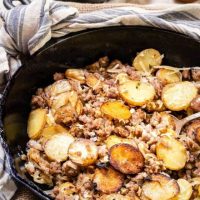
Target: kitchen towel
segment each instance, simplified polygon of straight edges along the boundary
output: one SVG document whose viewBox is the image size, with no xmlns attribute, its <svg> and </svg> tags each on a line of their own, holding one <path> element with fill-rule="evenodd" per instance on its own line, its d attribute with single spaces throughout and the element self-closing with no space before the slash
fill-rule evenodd
<svg viewBox="0 0 200 200">
<path fill-rule="evenodd" d="M 19 54 L 33 54 L 46 44 L 51 38 L 57 38 L 66 35 L 70 33 L 93 28 L 98 28 L 110 26 L 133 25 L 142 25 L 146 26 L 159 27 L 163 29 L 171 30 L 188 35 L 193 38 L 200 40 L 200 4 L 175 5 L 171 6 L 167 5 L 148 5 L 120 4 L 88 4 L 70 3 L 47 0 L 33 0 L 31 4 L 19 6 L 9 11 L 0 11 L 0 15 L 3 20 L 3 25 L 0 31 L 0 84 L 3 85 L 7 79 L 13 75 L 16 70 L 20 67 L 21 63 L 19 58 Z M 2 147 L 0 145 L 0 200 L 8 200 L 15 193 L 16 188 L 9 174 L 9 170 L 7 166 L 6 157 Z"/>
</svg>

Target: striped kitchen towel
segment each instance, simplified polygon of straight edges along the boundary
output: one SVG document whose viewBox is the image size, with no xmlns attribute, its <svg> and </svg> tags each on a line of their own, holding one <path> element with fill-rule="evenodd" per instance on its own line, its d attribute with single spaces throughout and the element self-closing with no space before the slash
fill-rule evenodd
<svg viewBox="0 0 200 200">
<path fill-rule="evenodd" d="M 44 0 L 33 0 L 32 4 L 19 6 L 9 11 L 1 11 L 0 14 L 3 20 L 3 25 L 0 31 L 0 83 L 4 84 L 7 79 L 19 68 L 21 63 L 18 57 L 19 53 L 28 54 L 34 54 L 52 38 L 64 36 L 69 33 L 87 29 L 104 27 L 109 26 L 132 25 L 140 25 L 158 27 L 165 29 L 171 30 L 186 34 L 196 39 L 200 40 L 200 4 L 174 5 L 170 7 L 167 5 L 153 5 L 141 6 L 130 4 L 115 4 L 117 5 L 106 4 L 98 5 L 65 3 L 56 1 Z M 6 157 L 1 146 L 0 147 L 0 199 L 5 200 L 10 199 L 16 189 L 9 175 L 6 165 Z"/>
</svg>

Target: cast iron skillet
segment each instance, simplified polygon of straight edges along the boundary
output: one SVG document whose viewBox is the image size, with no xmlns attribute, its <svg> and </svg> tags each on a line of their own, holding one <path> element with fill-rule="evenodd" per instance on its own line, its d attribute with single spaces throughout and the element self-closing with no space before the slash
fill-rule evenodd
<svg viewBox="0 0 200 200">
<path fill-rule="evenodd" d="M 154 48 L 165 54 L 164 63 L 177 67 L 195 66 L 200 65 L 199 52 L 200 54 L 200 42 L 181 34 L 155 28 L 135 26 L 129 27 L 114 27 L 92 30 L 76 34 L 72 36 L 67 36 L 57 41 L 53 44 L 49 44 L 41 50 L 38 54 L 31 57 L 22 58 L 23 65 L 8 83 L 4 92 L 0 107 L 1 115 L 0 127 L 2 136 L 1 141 L 9 157 L 9 161 L 11 173 L 14 179 L 23 184 L 33 191 L 40 197 L 44 199 L 51 199 L 42 191 L 49 188 L 33 183 L 31 178 L 23 174 L 18 166 L 24 163 L 15 162 L 15 158 L 20 154 L 25 151 L 26 147 L 27 137 L 26 126 L 28 114 L 30 111 L 30 105 L 31 95 L 35 93 L 36 88 L 46 86 L 53 82 L 52 76 L 55 72 L 64 71 L 68 66 L 77 67 L 83 67 L 97 60 L 99 57 L 107 55 L 112 59 L 116 58 L 126 62 L 131 63 L 132 57 L 136 56 L 136 53 L 146 48 Z"/>
</svg>

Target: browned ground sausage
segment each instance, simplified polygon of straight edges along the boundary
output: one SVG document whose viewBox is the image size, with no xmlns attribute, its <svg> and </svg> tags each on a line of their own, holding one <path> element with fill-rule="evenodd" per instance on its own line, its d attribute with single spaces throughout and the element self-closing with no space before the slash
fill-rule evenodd
<svg viewBox="0 0 200 200">
<path fill-rule="evenodd" d="M 199 112 L 200 110 L 200 95 L 197 96 L 197 97 L 193 99 L 190 105 L 191 109 L 197 112 Z"/>
<path fill-rule="evenodd" d="M 192 73 L 192 77 L 194 81 L 200 81 L 200 69 L 194 69 L 190 72 Z"/>
</svg>

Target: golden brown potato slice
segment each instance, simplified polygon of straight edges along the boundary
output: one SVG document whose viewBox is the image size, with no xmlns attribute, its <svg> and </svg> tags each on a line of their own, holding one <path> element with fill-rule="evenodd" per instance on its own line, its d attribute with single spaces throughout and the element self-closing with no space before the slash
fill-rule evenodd
<svg viewBox="0 0 200 200">
<path fill-rule="evenodd" d="M 73 184 L 69 182 L 64 182 L 66 183 L 61 183 L 63 184 L 59 185 L 58 190 L 59 190 L 59 194 L 62 194 L 64 197 L 66 195 L 67 196 L 75 194 L 77 192 L 76 188 Z"/>
<path fill-rule="evenodd" d="M 54 111 L 50 109 L 49 109 L 46 116 L 46 125 L 49 126 L 55 125 L 55 120 L 53 115 Z"/>
<path fill-rule="evenodd" d="M 73 122 L 75 122 L 78 116 L 78 114 L 76 110 L 76 107 L 73 107 L 69 101 L 65 106 L 63 106 L 56 110 L 55 114 L 54 115 L 55 122 L 59 124 L 65 124 L 67 125 Z"/>
<path fill-rule="evenodd" d="M 160 113 L 161 119 L 161 123 L 160 121 L 161 127 L 159 127 L 160 131 L 162 132 L 166 132 L 167 129 L 170 129 L 175 130 L 176 129 L 175 118 L 173 116 L 166 112 L 162 112 Z"/>
<path fill-rule="evenodd" d="M 117 76 L 117 80 L 118 80 L 120 85 L 128 81 L 130 81 L 130 79 L 128 75 L 129 74 L 123 73 L 119 73 Z"/>
<path fill-rule="evenodd" d="M 164 69 L 159 69 L 156 74 L 156 76 L 163 84 L 167 84 L 179 82 L 182 80 L 182 76 L 181 72 L 180 72 L 176 70 L 165 69 L 163 68 Z"/>
<path fill-rule="evenodd" d="M 152 200 L 148 198 L 144 195 L 143 191 L 140 196 L 140 199 L 138 200 Z"/>
<path fill-rule="evenodd" d="M 75 109 L 78 115 L 80 115 L 82 113 L 83 107 L 82 103 L 78 96 L 77 92 L 73 91 L 68 92 L 62 93 L 54 97 L 53 102 L 51 106 L 54 110 L 56 110 L 61 107 L 66 105 L 69 104 Z"/>
<path fill-rule="evenodd" d="M 107 195 L 102 195 L 100 198 L 100 200 L 136 200 L 136 198 L 125 195 L 117 194 L 111 194 Z"/>
<path fill-rule="evenodd" d="M 68 157 L 68 151 L 70 144 L 74 142 L 74 139 L 72 135 L 65 133 L 63 134 L 57 134 L 51 137 L 46 143 L 44 147 L 45 154 L 49 157 L 48 158 L 54 161 L 60 162 L 65 161 Z"/>
<path fill-rule="evenodd" d="M 78 96 L 77 92 L 73 91 L 72 90 L 69 94 L 69 98 L 68 96 L 69 101 L 71 104 L 75 109 L 78 115 L 80 115 L 82 113 L 83 107 L 82 103 Z"/>
<path fill-rule="evenodd" d="M 98 157 L 98 152 L 96 144 L 92 141 L 88 139 L 78 139 L 70 145 L 69 150 L 69 158 L 75 163 L 82 166 L 88 166 L 95 163 Z"/>
<path fill-rule="evenodd" d="M 157 66 L 161 64 L 162 60 L 162 56 L 157 50 L 153 49 L 149 48 L 151 49 L 146 49 L 142 51 L 137 55 L 133 61 L 133 68 L 134 66 L 136 70 L 146 72 L 151 72 L 151 70 L 153 66 Z"/>
<path fill-rule="evenodd" d="M 65 79 L 61 79 L 63 80 L 59 80 L 55 82 L 51 85 L 45 88 L 45 92 L 48 97 L 56 96 L 57 95 L 62 93 L 67 92 L 71 90 L 71 86 L 67 80 Z"/>
<path fill-rule="evenodd" d="M 191 183 L 190 184 L 187 180 L 183 179 L 178 179 L 177 181 L 180 188 L 180 190 L 179 194 L 174 197 L 171 199 L 169 200 L 189 200 L 191 196 L 193 191 Z"/>
<path fill-rule="evenodd" d="M 90 87 L 94 89 L 98 88 L 102 86 L 102 84 L 101 80 L 98 79 L 94 74 L 90 73 L 86 76 L 86 84 Z"/>
<path fill-rule="evenodd" d="M 73 91 L 68 92 L 62 93 L 54 97 L 50 106 L 51 106 L 52 109 L 56 110 L 68 104 L 69 104 L 76 110 L 78 115 L 80 115 L 82 111 L 82 107 L 83 107 L 82 103 L 78 97 L 78 96 L 77 92 Z"/>
<path fill-rule="evenodd" d="M 80 81 L 81 83 L 85 83 L 85 79 L 84 70 L 80 69 L 67 69 L 65 72 L 65 77 L 68 78 L 74 79 Z"/>
<path fill-rule="evenodd" d="M 142 189 L 143 192 L 145 196 L 151 200 L 169 200 L 178 194 L 180 190 L 179 187 L 179 186 L 175 180 L 168 177 L 164 175 L 160 174 L 157 174 L 152 176 L 150 181 L 147 181 L 143 184 Z"/>
<path fill-rule="evenodd" d="M 104 103 L 103 103 L 100 109 L 102 113 L 111 118 L 117 119 L 121 120 L 119 119 L 125 120 L 129 119 L 131 116 L 131 112 L 130 112 L 128 107 L 123 104 L 122 102 L 118 101 L 109 101 Z"/>
<path fill-rule="evenodd" d="M 177 133 L 172 129 L 168 128 L 164 131 L 162 131 L 162 135 L 171 136 L 172 137 L 176 137 L 177 135 Z"/>
<path fill-rule="evenodd" d="M 78 115 L 81 115 L 83 111 L 83 105 L 81 101 L 82 100 L 78 100 L 76 105 L 75 108 Z"/>
<path fill-rule="evenodd" d="M 69 99 L 69 92 L 64 92 L 66 93 L 62 93 L 54 97 L 54 99 L 52 101 L 51 108 L 55 110 L 67 104 Z"/>
<path fill-rule="evenodd" d="M 187 160 L 187 155 L 185 146 L 179 141 L 175 139 L 172 137 L 163 136 L 158 142 L 156 146 L 156 152 L 158 159 L 162 160 L 164 164 L 165 167 L 172 170 L 179 170 L 183 168 L 184 168 L 185 165 Z"/>
<path fill-rule="evenodd" d="M 29 138 L 33 139 L 37 139 L 40 135 L 41 132 L 45 125 L 46 121 L 46 109 L 37 109 L 30 112 L 32 113 L 29 114 L 27 130 Z"/>
<path fill-rule="evenodd" d="M 135 174 L 141 171 L 144 166 L 144 158 L 141 152 L 137 149 L 131 145 L 129 144 L 120 143 L 115 145 L 110 148 L 109 155 L 111 165 L 116 169 L 125 174 Z"/>
<path fill-rule="evenodd" d="M 198 194 L 199 199 L 198 197 L 198 199 L 193 199 L 196 200 L 200 200 L 200 184 L 197 188 Z"/>
<path fill-rule="evenodd" d="M 65 128 L 60 125 L 56 124 L 57 125 L 49 126 L 43 129 L 41 133 L 41 137 L 44 137 L 45 139 L 49 139 L 54 135 L 62 133 L 68 133 L 68 132 Z"/>
<path fill-rule="evenodd" d="M 148 102 L 153 100 L 156 93 L 154 87 L 149 83 L 142 83 L 139 81 L 128 81 L 119 86 L 119 93 L 124 100 L 125 101 L 130 104 L 134 106 L 142 106 Z"/>
<path fill-rule="evenodd" d="M 197 95 L 197 88 L 191 82 L 183 81 L 185 82 L 180 82 L 166 85 L 163 89 L 162 94 L 162 99 L 164 103 L 167 108 L 173 111 L 178 111 L 185 110 L 189 107 L 191 102 Z"/>
<path fill-rule="evenodd" d="M 116 192 L 122 187 L 124 180 L 124 179 L 123 175 L 119 172 L 110 167 L 108 168 L 104 168 L 98 169 L 98 167 L 95 171 L 93 182 L 96 184 L 96 189 L 101 192 L 104 193 L 108 194 Z"/>
<path fill-rule="evenodd" d="M 72 106 L 75 107 L 76 107 L 76 105 L 78 101 L 79 100 L 78 95 L 76 91 L 71 91 L 69 92 L 68 93 L 68 99 Z"/>
<path fill-rule="evenodd" d="M 105 142 L 107 147 L 107 149 L 109 149 L 116 144 L 123 143 L 129 144 L 135 147 L 137 147 L 136 143 L 135 143 L 134 139 L 129 139 L 120 137 L 115 135 L 112 135 L 108 137 Z"/>
</svg>

